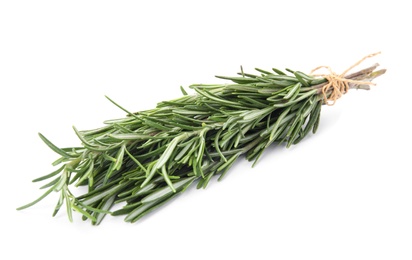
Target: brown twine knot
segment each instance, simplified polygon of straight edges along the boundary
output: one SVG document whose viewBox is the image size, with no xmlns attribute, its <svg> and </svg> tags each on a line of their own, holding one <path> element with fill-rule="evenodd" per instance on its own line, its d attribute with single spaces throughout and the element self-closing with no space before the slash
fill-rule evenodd
<svg viewBox="0 0 412 260">
<path fill-rule="evenodd" d="M 312 70 L 310 74 L 314 76 L 318 76 L 323 77 L 329 82 L 322 87 L 322 92 L 324 101 L 327 105 L 331 106 L 335 104 L 336 100 L 348 92 L 349 88 L 349 83 L 360 85 L 375 85 L 375 83 L 367 81 L 363 81 L 348 79 L 345 78 L 346 74 L 352 69 L 360 64 L 365 60 L 381 53 L 377 52 L 366 56 L 357 62 L 347 69 L 341 74 L 336 73 L 328 66 L 320 66 Z M 329 70 L 329 74 L 312 74 L 316 71 L 323 68 Z M 328 99 L 327 95 L 328 90 L 332 91 Z"/>
</svg>

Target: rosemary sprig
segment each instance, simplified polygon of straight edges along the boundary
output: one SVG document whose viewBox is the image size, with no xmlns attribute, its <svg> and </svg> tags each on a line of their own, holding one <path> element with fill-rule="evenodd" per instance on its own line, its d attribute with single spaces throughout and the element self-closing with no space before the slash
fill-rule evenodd
<svg viewBox="0 0 412 260">
<path fill-rule="evenodd" d="M 274 143 L 285 143 L 287 147 L 298 143 L 311 132 L 315 133 L 319 123 L 322 104 L 326 101 L 321 89 L 329 81 L 323 77 L 314 77 L 298 71 L 286 70 L 291 74 L 275 69 L 271 71 L 256 69 L 257 75 L 244 73 L 243 68 L 237 77 L 217 77 L 232 83 L 210 85 L 196 84 L 189 86 L 197 93 L 191 96 L 181 87 L 183 96 L 174 100 L 160 102 L 155 109 L 133 113 L 108 98 L 115 105 L 127 113 L 126 117 L 105 122 L 106 126 L 98 129 L 83 131 L 74 130 L 82 143 L 81 147 L 58 148 L 42 135 L 39 137 L 61 157 L 52 164 L 60 167 L 55 171 L 33 181 L 51 180 L 41 188 L 47 188 L 46 192 L 36 200 L 17 209 L 20 210 L 32 206 L 54 191 L 61 194 L 52 216 L 54 216 L 65 203 L 69 219 L 72 220 L 72 210 L 77 211 L 96 225 L 100 223 L 106 214 L 117 215 L 126 215 L 125 220 L 129 222 L 135 222 L 151 211 L 172 199 L 196 182 L 198 188 L 206 188 L 213 176 L 218 176 L 222 179 L 237 159 L 243 155 L 247 160 L 256 162 L 268 146 Z M 346 79 L 359 80 L 370 80 L 384 73 L 384 70 L 376 71 L 377 65 L 347 76 Z M 88 185 L 88 192 L 75 198 L 69 190 L 73 186 Z M 117 203 L 125 203 L 122 209 L 110 212 L 112 206 Z M 369 86 L 350 82 L 349 88 L 365 88 Z M 327 89 L 326 98 L 331 95 L 332 89 Z"/>
</svg>

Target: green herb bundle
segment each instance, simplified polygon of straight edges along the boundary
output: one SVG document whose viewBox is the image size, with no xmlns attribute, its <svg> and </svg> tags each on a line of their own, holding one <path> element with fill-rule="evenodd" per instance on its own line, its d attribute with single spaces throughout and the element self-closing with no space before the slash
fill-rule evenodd
<svg viewBox="0 0 412 260">
<path fill-rule="evenodd" d="M 106 215 L 125 215 L 126 222 L 135 222 L 146 214 L 172 199 L 192 185 L 204 189 L 215 175 L 221 180 L 238 158 L 244 156 L 247 160 L 256 162 L 266 148 L 272 144 L 284 144 L 288 147 L 301 141 L 310 132 L 315 132 L 319 124 L 321 109 L 338 90 L 332 86 L 325 87 L 332 81 L 327 77 L 316 77 L 287 69 L 287 74 L 277 69 L 269 71 L 257 69 L 257 75 L 240 72 L 237 77 L 217 77 L 229 81 L 228 83 L 207 85 L 197 84 L 189 86 L 197 93 L 189 96 L 182 87 L 183 96 L 174 100 L 161 102 L 152 110 L 131 113 L 113 101 L 108 99 L 128 114 L 124 118 L 105 121 L 104 127 L 95 130 L 81 131 L 74 129 L 82 144 L 82 147 L 59 148 L 39 133 L 41 139 L 60 156 L 53 164 L 58 167 L 56 171 L 34 180 L 34 182 L 50 180 L 40 188 L 47 190 L 41 197 L 19 209 L 30 207 L 54 191 L 60 193 L 53 217 L 65 203 L 70 221 L 72 221 L 72 212 L 76 211 L 82 214 L 84 219 L 90 219 L 93 224 L 99 224 Z M 374 66 L 343 77 L 347 89 L 357 88 L 369 89 L 369 84 L 363 84 L 386 72 Z M 79 196 L 74 196 L 69 187 L 87 185 L 89 191 Z M 124 203 L 123 208 L 111 212 L 113 204 Z"/>
</svg>

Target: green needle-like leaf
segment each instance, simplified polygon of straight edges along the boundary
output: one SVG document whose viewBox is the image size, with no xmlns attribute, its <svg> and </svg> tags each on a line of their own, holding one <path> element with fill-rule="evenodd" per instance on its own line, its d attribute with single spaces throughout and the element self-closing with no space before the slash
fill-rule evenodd
<svg viewBox="0 0 412 260">
<path fill-rule="evenodd" d="M 72 158 L 74 157 L 70 155 L 61 149 L 56 146 L 52 143 L 45 137 L 40 133 L 38 133 L 38 134 L 42 140 L 46 143 L 46 145 L 50 147 L 52 150 L 65 158 Z"/>
</svg>

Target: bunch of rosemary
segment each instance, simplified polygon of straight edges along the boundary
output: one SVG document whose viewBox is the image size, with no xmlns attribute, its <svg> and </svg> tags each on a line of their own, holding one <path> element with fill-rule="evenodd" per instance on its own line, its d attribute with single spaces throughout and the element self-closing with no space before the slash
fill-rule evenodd
<svg viewBox="0 0 412 260">
<path fill-rule="evenodd" d="M 190 185 L 197 183 L 197 188 L 205 188 L 213 176 L 219 176 L 219 180 L 224 177 L 235 161 L 241 156 L 245 156 L 247 160 L 256 162 L 266 148 L 273 143 L 285 143 L 287 147 L 299 143 L 310 131 L 315 132 L 318 127 L 322 105 L 342 90 L 336 89 L 330 77 L 316 77 L 287 69 L 289 75 L 277 69 L 270 71 L 257 69 L 257 75 L 240 72 L 238 77 L 217 77 L 231 81 L 231 83 L 206 85 L 198 84 L 189 86 L 197 93 L 189 96 L 182 87 L 183 97 L 174 100 L 160 102 L 155 109 L 132 113 L 108 99 L 128 114 L 125 118 L 105 121 L 106 126 L 94 130 L 82 131 L 74 130 L 82 143 L 82 147 L 59 148 L 39 133 L 40 138 L 54 151 L 61 156 L 52 164 L 59 167 L 56 171 L 34 180 L 34 182 L 52 179 L 40 188 L 47 191 L 36 200 L 17 209 L 22 209 L 32 206 L 54 191 L 60 193 L 53 217 L 65 203 L 68 215 L 72 222 L 72 212 L 76 211 L 82 214 L 84 220 L 89 219 L 96 225 L 100 223 L 106 214 L 117 215 L 125 215 L 126 222 L 133 222 L 185 191 Z M 347 89 L 352 88 L 368 89 L 369 85 L 361 81 L 369 81 L 384 73 L 385 69 L 376 71 L 377 65 L 340 78 Z M 75 197 L 68 188 L 72 185 L 77 186 L 88 185 L 88 193 Z M 126 204 L 121 209 L 111 212 L 112 205 L 122 202 Z"/>
</svg>

